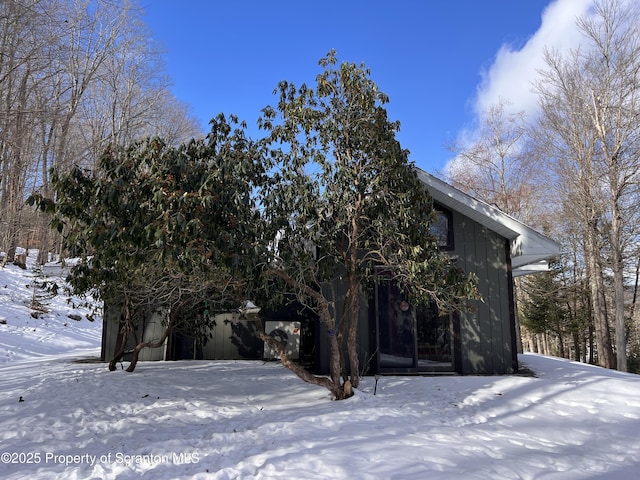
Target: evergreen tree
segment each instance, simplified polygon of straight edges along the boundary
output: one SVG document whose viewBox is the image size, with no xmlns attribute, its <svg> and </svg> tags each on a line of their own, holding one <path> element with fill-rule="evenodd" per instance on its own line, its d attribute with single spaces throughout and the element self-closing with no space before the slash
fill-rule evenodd
<svg viewBox="0 0 640 480">
<path fill-rule="evenodd" d="M 106 303 L 122 305 L 121 347 L 110 364 L 111 370 L 124 353 L 127 337 L 132 336 L 136 345 L 129 371 L 134 371 L 140 349 L 147 347 L 160 347 L 175 328 L 182 328 L 192 334 L 205 334 L 212 317 L 197 314 L 206 302 L 210 311 L 237 308 L 246 297 L 256 273 L 255 262 L 257 230 L 260 226 L 259 215 L 254 203 L 253 192 L 260 177 L 260 163 L 254 161 L 254 145 L 244 136 L 244 128 L 234 116 L 229 120 L 221 115 L 211 121 L 212 129 L 206 140 L 193 140 L 176 147 L 167 146 L 161 139 L 151 139 L 134 144 L 125 150 L 113 148 L 102 154 L 97 172 L 86 172 L 76 166 L 67 173 L 53 171 L 52 180 L 56 196 L 55 200 L 36 195 L 29 200 L 51 214 L 51 224 L 64 234 L 64 248 L 83 260 L 71 270 L 70 282 L 77 293 L 96 292 Z M 137 328 L 151 309 L 169 315 L 163 335 L 150 343 L 136 337 Z"/>
<path fill-rule="evenodd" d="M 286 292 L 317 313 L 329 336 L 330 378 L 313 376 L 288 360 L 282 350 L 280 357 L 285 364 L 306 381 L 326 386 L 337 399 L 349 397 L 351 387 L 358 387 L 360 372 L 357 348 L 357 335 L 359 311 L 363 295 L 373 286 L 382 268 L 415 303 L 436 302 L 443 312 L 460 307 L 466 298 L 475 296 L 474 283 L 458 269 L 454 260 L 440 251 L 436 240 L 429 230 L 434 214 L 432 200 L 419 180 L 413 165 L 395 137 L 400 123 L 389 121 L 384 106 L 389 101 L 370 78 L 369 69 L 350 63 L 338 63 L 334 51 L 319 61 L 323 71 L 317 76 L 315 89 L 304 84 L 299 87 L 283 80 L 278 87 L 279 101 L 276 107 L 265 107 L 259 125 L 268 132 L 264 145 L 271 177 L 262 193 L 265 220 L 270 230 L 267 238 L 278 239 L 272 249 L 268 273 L 281 282 L 276 293 Z M 346 291 L 339 291 L 338 285 L 346 285 Z M 275 343 L 265 335 L 265 341 Z"/>
<path fill-rule="evenodd" d="M 580 311 L 575 306 L 572 310 L 570 304 L 578 305 L 570 299 L 572 292 L 562 283 L 562 266 L 558 261 L 550 263 L 550 270 L 529 276 L 523 283 L 524 299 L 522 303 L 522 325 L 531 332 L 535 334 L 550 334 L 558 340 L 558 356 L 567 357 L 566 347 L 567 340 L 582 329 L 577 324 L 580 319 Z"/>
</svg>

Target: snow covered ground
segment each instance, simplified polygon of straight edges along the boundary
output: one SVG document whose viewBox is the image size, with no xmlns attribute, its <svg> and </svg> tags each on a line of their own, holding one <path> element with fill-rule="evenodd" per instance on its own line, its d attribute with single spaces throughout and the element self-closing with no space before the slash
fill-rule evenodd
<svg viewBox="0 0 640 480">
<path fill-rule="evenodd" d="M 109 373 L 104 364 L 77 362 L 100 354 L 100 320 L 87 321 L 88 310 L 76 309 L 58 296 L 48 304 L 50 312 L 37 319 L 30 317 L 29 273 L 8 265 L 0 271 L 0 328 L 0 476 L 4 479 L 255 479 L 640 479 L 640 377 L 528 353 L 520 358 L 537 376 L 473 377 L 412 377 L 386 376 L 379 379 L 368 377 L 352 399 L 333 402 L 325 390 L 301 382 L 278 364 L 255 361 L 193 361 L 140 363 L 133 375 L 121 370 Z M 80 321 L 69 319 L 68 314 L 83 316 Z"/>
<path fill-rule="evenodd" d="M 89 350 L 94 354 L 101 341 L 102 320 L 99 314 L 94 316 L 90 308 L 84 305 L 87 300 L 65 294 L 63 287 L 64 270 L 60 264 L 52 263 L 46 266 L 41 273 L 36 272 L 35 261 L 38 252 L 31 250 L 27 259 L 27 271 L 8 263 L 4 268 L 0 268 L 0 367 L 8 362 L 74 351 Z M 59 294 L 52 298 L 41 285 L 45 282 L 56 282 L 59 286 Z M 40 304 L 40 309 L 30 308 L 35 304 Z M 88 318 L 94 319 L 92 323 Z"/>
</svg>

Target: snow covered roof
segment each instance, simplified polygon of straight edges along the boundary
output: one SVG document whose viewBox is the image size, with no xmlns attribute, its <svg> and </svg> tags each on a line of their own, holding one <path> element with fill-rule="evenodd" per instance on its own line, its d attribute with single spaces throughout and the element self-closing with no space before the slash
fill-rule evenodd
<svg viewBox="0 0 640 480">
<path fill-rule="evenodd" d="M 509 240 L 511 244 L 511 261 L 514 276 L 518 276 L 548 270 L 548 259 L 559 254 L 560 246 L 557 242 L 531 228 L 495 207 L 473 197 L 420 169 L 416 168 L 419 179 L 424 183 L 435 201 L 470 218 L 489 229 Z"/>
</svg>

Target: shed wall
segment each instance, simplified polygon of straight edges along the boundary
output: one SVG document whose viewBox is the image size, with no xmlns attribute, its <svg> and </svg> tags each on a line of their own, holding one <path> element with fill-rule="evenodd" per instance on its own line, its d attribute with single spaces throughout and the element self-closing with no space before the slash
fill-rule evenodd
<svg viewBox="0 0 640 480">
<path fill-rule="evenodd" d="M 263 350 L 263 342 L 257 337 L 256 332 L 260 329 L 259 320 L 240 320 L 238 313 L 225 313 L 214 316 L 216 324 L 212 330 L 211 336 L 202 347 L 202 358 L 210 360 L 245 359 L 258 359 L 262 358 Z"/>
<path fill-rule="evenodd" d="M 102 338 L 101 359 L 108 362 L 113 358 L 118 338 L 120 324 L 121 304 L 109 304 L 105 302 L 103 309 L 103 327 Z M 139 326 L 138 336 L 142 335 L 143 341 L 150 341 L 160 339 L 163 333 L 162 316 L 157 313 L 149 313 L 145 321 L 144 333 Z M 163 347 L 152 349 L 146 348 L 141 350 L 139 357 L 139 361 L 164 360 L 166 355 L 166 341 Z M 130 335 L 127 340 L 127 351 L 133 350 L 135 346 L 133 339 Z M 127 361 L 131 360 L 131 353 L 127 353 L 123 359 Z"/>
<path fill-rule="evenodd" d="M 260 320 L 253 320 L 239 319 L 237 313 L 224 313 L 215 316 L 216 325 L 211 332 L 211 336 L 205 344 L 198 348 L 192 338 L 177 335 L 173 337 L 172 342 L 167 342 L 160 348 L 145 348 L 140 351 L 139 361 L 150 361 L 180 359 L 206 359 L 210 360 L 225 359 L 257 359 L 262 358 L 262 341 L 257 337 L 256 332 L 259 328 Z M 113 357 L 118 335 L 120 311 L 119 306 L 109 306 L 105 304 L 103 319 L 102 351 L 101 356 L 103 361 L 110 361 Z M 142 337 L 145 342 L 160 339 L 164 331 L 163 318 L 161 314 L 155 313 L 147 316 Z M 130 337 L 127 350 L 131 350 L 136 346 Z M 130 361 L 131 355 L 127 354 L 123 360 Z"/>
</svg>

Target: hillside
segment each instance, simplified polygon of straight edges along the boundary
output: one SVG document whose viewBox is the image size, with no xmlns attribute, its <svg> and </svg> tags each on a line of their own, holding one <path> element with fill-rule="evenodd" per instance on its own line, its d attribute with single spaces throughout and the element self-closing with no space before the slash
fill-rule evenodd
<svg viewBox="0 0 640 480">
<path fill-rule="evenodd" d="M 102 321 L 99 310 L 95 312 L 84 304 L 96 305 L 92 298 L 82 299 L 65 292 L 64 272 L 61 264 L 52 262 L 41 269 L 36 268 L 35 261 L 38 252 L 31 250 L 27 258 L 27 269 L 24 270 L 13 264 L 7 264 L 4 268 L 0 268 L 0 364 L 54 354 L 75 352 L 98 356 L 101 341 Z M 44 287 L 45 283 L 58 285 L 58 295 L 52 297 Z"/>
</svg>

